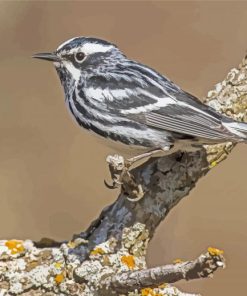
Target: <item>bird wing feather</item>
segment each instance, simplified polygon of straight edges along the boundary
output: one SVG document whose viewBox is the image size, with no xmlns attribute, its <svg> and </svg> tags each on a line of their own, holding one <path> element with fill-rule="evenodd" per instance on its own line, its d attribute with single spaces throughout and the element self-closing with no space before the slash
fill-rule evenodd
<svg viewBox="0 0 247 296">
<path fill-rule="evenodd" d="M 108 76 L 104 75 L 104 80 L 101 84 L 102 88 L 102 100 L 106 104 L 108 109 L 117 114 L 155 129 L 170 131 L 175 133 L 212 140 L 216 140 L 229 139 L 231 134 L 222 124 L 222 118 L 229 119 L 215 111 L 198 100 L 197 98 L 181 89 L 172 82 L 149 67 L 137 63 L 129 60 L 124 66 L 122 65 L 116 70 Z M 97 86 L 99 86 L 99 81 L 94 81 Z"/>
<path fill-rule="evenodd" d="M 145 114 L 146 124 L 151 127 L 156 128 L 167 130 L 196 137 L 212 140 L 216 140 L 229 139 L 230 133 L 222 123 L 223 116 L 215 111 L 211 108 L 201 103 L 198 99 L 191 95 L 182 91 L 175 94 L 177 100 L 177 104 L 171 104 L 163 108 L 161 108 L 152 112 L 148 112 Z"/>
</svg>

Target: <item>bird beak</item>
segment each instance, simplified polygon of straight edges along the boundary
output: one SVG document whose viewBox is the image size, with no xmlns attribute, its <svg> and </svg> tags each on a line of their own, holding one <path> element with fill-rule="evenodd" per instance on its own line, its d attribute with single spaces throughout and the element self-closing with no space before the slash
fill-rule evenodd
<svg viewBox="0 0 247 296">
<path fill-rule="evenodd" d="M 31 57 L 41 59 L 54 62 L 59 62 L 61 61 L 59 57 L 54 53 L 37 53 L 39 54 L 35 54 Z"/>
</svg>

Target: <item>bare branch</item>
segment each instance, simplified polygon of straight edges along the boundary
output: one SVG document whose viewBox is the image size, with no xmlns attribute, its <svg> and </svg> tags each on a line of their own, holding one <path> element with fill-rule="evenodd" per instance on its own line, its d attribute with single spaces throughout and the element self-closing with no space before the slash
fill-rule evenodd
<svg viewBox="0 0 247 296">
<path fill-rule="evenodd" d="M 117 274 L 110 278 L 106 279 L 105 284 L 106 288 L 119 293 L 123 293 L 127 291 L 139 290 L 147 287 L 152 288 L 156 287 L 164 283 L 173 283 L 183 279 L 186 280 L 190 280 L 208 277 L 212 277 L 213 273 L 219 268 L 225 268 L 225 261 L 223 257 L 218 250 L 219 254 L 217 255 L 208 252 L 199 256 L 196 260 L 158 267 L 148 269 L 133 271 Z"/>
</svg>

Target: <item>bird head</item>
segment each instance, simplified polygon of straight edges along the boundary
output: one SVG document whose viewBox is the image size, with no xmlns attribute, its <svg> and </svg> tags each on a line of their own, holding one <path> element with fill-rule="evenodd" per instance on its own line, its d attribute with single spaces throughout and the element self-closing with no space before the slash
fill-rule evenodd
<svg viewBox="0 0 247 296">
<path fill-rule="evenodd" d="M 62 43 L 54 52 L 48 53 L 39 53 L 34 55 L 32 57 L 44 60 L 53 62 L 62 83 L 64 87 L 69 84 L 74 83 L 80 80 L 81 76 L 86 72 L 90 71 L 94 71 L 98 69 L 103 65 L 107 68 L 107 66 L 111 66 L 120 58 L 124 56 L 118 48 L 113 44 L 104 40 L 88 37 L 76 37 Z"/>
</svg>

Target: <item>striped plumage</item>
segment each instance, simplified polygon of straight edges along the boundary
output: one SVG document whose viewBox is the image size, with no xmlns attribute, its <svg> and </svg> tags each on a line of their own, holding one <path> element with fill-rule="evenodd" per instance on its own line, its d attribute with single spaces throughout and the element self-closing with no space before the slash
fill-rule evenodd
<svg viewBox="0 0 247 296">
<path fill-rule="evenodd" d="M 185 92 L 165 77 L 149 67 L 128 59 L 116 46 L 106 41 L 94 38 L 78 37 L 64 42 L 53 54 L 39 54 L 34 57 L 53 61 L 64 89 L 66 103 L 73 116 L 79 125 L 107 139 L 138 149 L 143 148 L 147 150 L 161 148 L 178 147 L 185 150 L 188 143 L 197 146 L 229 141 L 236 142 L 247 141 L 247 125 L 233 120 L 218 113 L 202 103 L 195 97 Z"/>
</svg>

